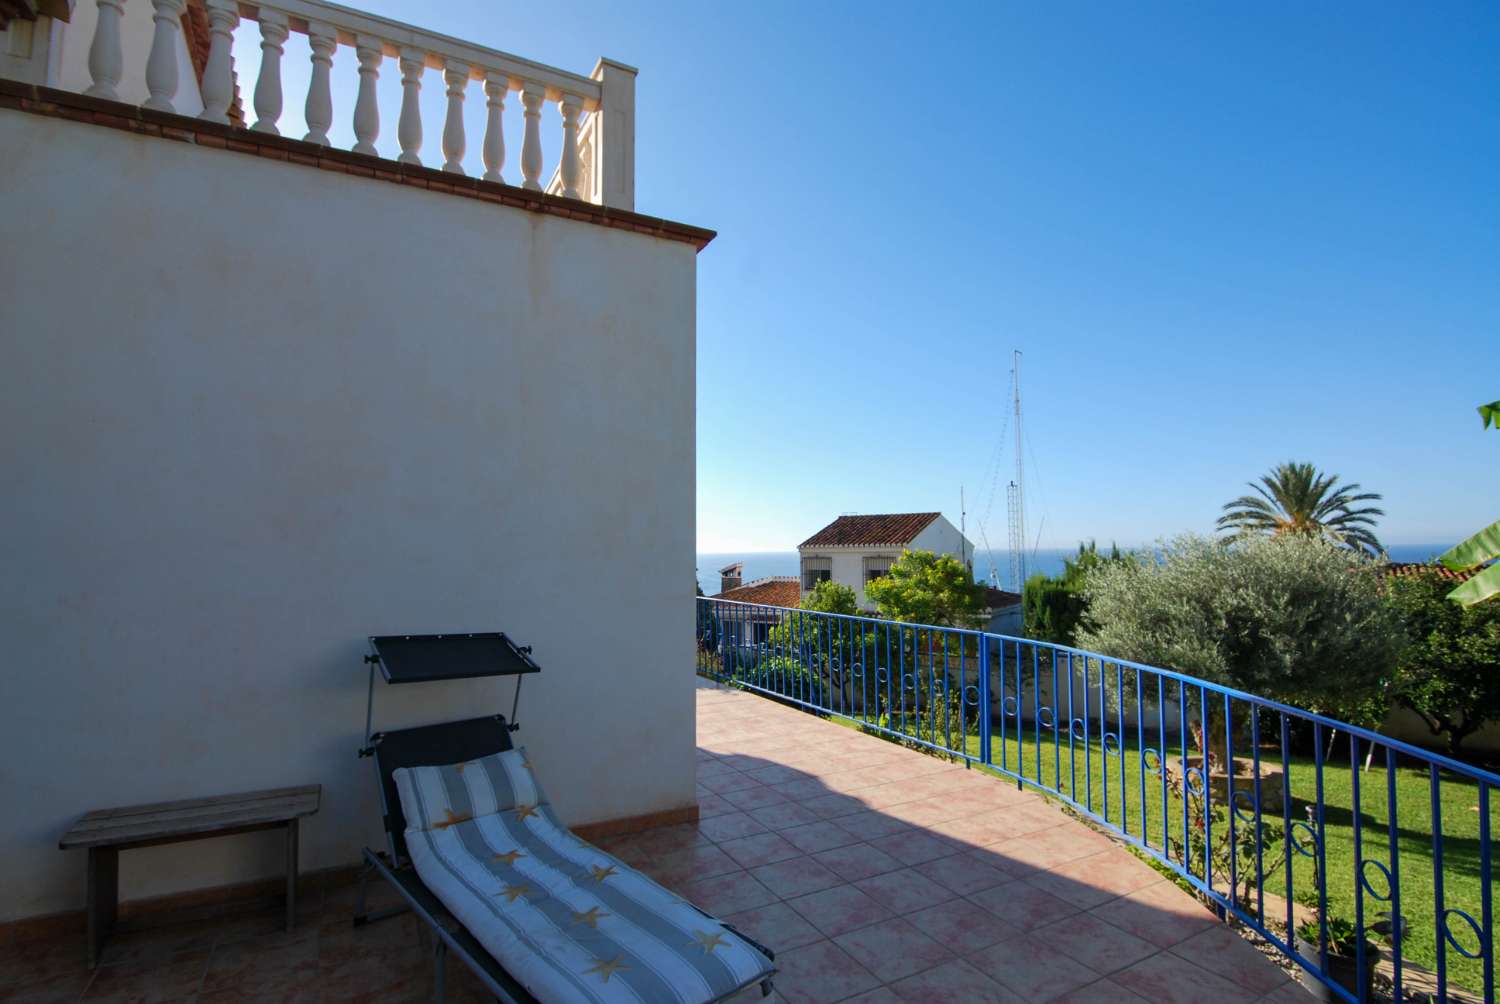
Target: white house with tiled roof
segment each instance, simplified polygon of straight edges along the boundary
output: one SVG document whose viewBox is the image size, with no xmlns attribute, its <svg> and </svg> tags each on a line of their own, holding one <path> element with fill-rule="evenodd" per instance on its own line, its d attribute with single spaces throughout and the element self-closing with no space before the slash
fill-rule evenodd
<svg viewBox="0 0 1500 1004">
<path fill-rule="evenodd" d="M 872 608 L 865 595 L 865 585 L 887 572 L 903 550 L 925 550 L 942 555 L 950 555 L 967 565 L 975 548 L 950 521 L 937 512 L 920 513 L 857 515 L 841 516 L 798 545 L 801 593 L 805 596 L 819 581 L 830 580 L 853 588 L 860 607 Z"/>
</svg>

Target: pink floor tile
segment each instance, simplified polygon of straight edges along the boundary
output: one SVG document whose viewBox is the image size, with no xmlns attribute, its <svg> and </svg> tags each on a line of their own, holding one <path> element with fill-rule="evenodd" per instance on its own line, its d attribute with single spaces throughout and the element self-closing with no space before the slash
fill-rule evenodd
<svg viewBox="0 0 1500 1004">
<path fill-rule="evenodd" d="M 747 872 L 737 872 L 695 881 L 687 884 L 678 890 L 683 897 L 701 909 L 713 915 L 723 915 L 763 906 L 776 901 L 777 897 Z"/>
<path fill-rule="evenodd" d="M 1171 952 L 1237 984 L 1264 995 L 1279 990 L 1292 979 L 1277 967 L 1267 965 L 1265 956 L 1231 928 L 1223 925 L 1216 925 L 1172 947 Z"/>
<path fill-rule="evenodd" d="M 835 823 L 860 839 L 868 841 L 912 829 L 910 825 L 873 809 L 837 817 Z"/>
<path fill-rule="evenodd" d="M 705 819 L 700 818 L 698 826 L 700 831 L 712 841 L 721 842 L 740 838 L 754 834 L 766 832 L 767 828 L 742 811 L 737 811 Z"/>
<path fill-rule="evenodd" d="M 1215 1004 L 1248 1004 L 1261 995 L 1250 989 L 1223 978 L 1169 952 L 1161 952 L 1113 975 L 1112 980 L 1154 1004 L 1201 1004 L 1206 1001 Z"/>
<path fill-rule="evenodd" d="M 913 912 L 954 898 L 955 894 L 910 868 L 856 881 L 855 886 L 897 914 Z"/>
<path fill-rule="evenodd" d="M 830 849 L 857 843 L 857 838 L 832 822 L 821 820 L 809 824 L 788 828 L 780 831 L 782 836 L 805 853 L 813 854 Z"/>
<path fill-rule="evenodd" d="M 948 855 L 917 865 L 918 872 L 959 895 L 966 895 L 983 891 L 1013 880 L 1011 875 L 987 863 L 975 859 L 966 853 Z"/>
<path fill-rule="evenodd" d="M 854 959 L 832 942 L 823 940 L 778 955 L 776 963 L 780 971 L 776 979 L 777 992 L 792 1004 L 829 1004 L 878 987 L 881 982 Z"/>
<path fill-rule="evenodd" d="M 1079 914 L 1037 930 L 1035 936 L 1098 973 L 1108 974 L 1127 967 L 1161 950 L 1156 945 L 1088 914 Z M 1254 949 L 1246 946 L 1253 954 Z"/>
<path fill-rule="evenodd" d="M 1032 930 L 1053 923 L 1080 912 L 1071 904 L 1033 887 L 1022 881 L 1008 883 L 973 895 L 967 898 L 1005 921 L 1024 930 Z"/>
<path fill-rule="evenodd" d="M 786 802 L 786 797 L 773 789 L 757 783 L 755 786 L 722 792 L 722 796 L 731 804 L 746 811 Z"/>
<path fill-rule="evenodd" d="M 1092 914 L 1114 925 L 1151 941 L 1161 947 L 1171 947 L 1215 925 L 1217 920 L 1193 898 L 1169 882 L 1163 881 L 1093 909 Z"/>
<path fill-rule="evenodd" d="M 728 915 L 723 919 L 748 936 L 778 953 L 823 939 L 823 935 L 804 918 L 784 902 L 776 902 L 767 905 Z"/>
<path fill-rule="evenodd" d="M 1045 1001 L 1082 987 L 1098 979 L 1100 974 L 1064 954 L 1040 937 L 1023 936 L 1005 940 L 969 956 L 969 961 L 993 979 L 1009 988 L 1028 1001 Z"/>
<path fill-rule="evenodd" d="M 966 900 L 956 899 L 904 916 L 907 920 L 930 937 L 959 955 L 967 955 L 1005 939 L 1018 936 L 1022 933 L 1019 928 L 1010 925 Z"/>
<path fill-rule="evenodd" d="M 923 830 L 918 829 L 901 832 L 869 840 L 870 844 L 908 865 L 916 865 L 956 853 L 954 845 Z"/>
<path fill-rule="evenodd" d="M 820 818 L 810 810 L 791 802 L 783 802 L 749 810 L 749 815 L 768 829 L 779 830 L 820 822 Z"/>
<path fill-rule="evenodd" d="M 775 833 L 766 832 L 723 842 L 718 846 L 742 867 L 751 868 L 801 856 L 801 852 L 794 846 Z"/>
<path fill-rule="evenodd" d="M 751 874 L 780 898 L 789 899 L 815 892 L 842 884 L 843 880 L 837 875 L 812 858 L 804 856 L 798 856 L 789 859 L 751 869 Z"/>
<path fill-rule="evenodd" d="M 847 881 L 855 881 L 902 868 L 902 863 L 869 844 L 855 843 L 820 852 L 814 856 L 818 861 L 828 867 Z"/>
<path fill-rule="evenodd" d="M 834 937 L 888 918 L 892 915 L 885 907 L 852 885 L 842 885 L 787 901 L 790 906 L 827 936 Z"/>
<path fill-rule="evenodd" d="M 954 953 L 905 920 L 894 917 L 888 920 L 853 931 L 835 938 L 835 942 L 883 982 L 889 983 L 953 959 Z"/>
<path fill-rule="evenodd" d="M 916 1004 L 1031 1004 L 1023 998 L 992 980 L 982 972 L 963 960 L 955 960 L 904 979 L 891 987 L 902 1000 Z"/>
</svg>

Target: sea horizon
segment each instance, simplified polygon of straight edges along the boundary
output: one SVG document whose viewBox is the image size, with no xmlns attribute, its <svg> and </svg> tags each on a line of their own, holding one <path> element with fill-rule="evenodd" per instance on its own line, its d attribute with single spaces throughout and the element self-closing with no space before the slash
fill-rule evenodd
<svg viewBox="0 0 1500 1004">
<path fill-rule="evenodd" d="M 737 561 L 744 563 L 744 582 L 772 576 L 798 576 L 800 567 L 797 551 L 779 551 L 697 552 L 697 582 L 707 596 L 720 592 L 719 568 Z M 1009 551 L 977 549 L 972 558 L 976 580 L 989 582 L 1003 589 L 1012 589 Z M 1027 554 L 1026 576 L 1035 574 L 1058 575 L 1064 568 L 1064 559 L 1077 555 L 1077 545 L 1069 548 L 1042 548 Z M 1388 546 L 1386 553 L 1393 562 L 1427 562 L 1453 545 L 1435 544 L 1394 544 Z M 991 568 L 998 574 L 998 582 L 992 581 Z"/>
</svg>

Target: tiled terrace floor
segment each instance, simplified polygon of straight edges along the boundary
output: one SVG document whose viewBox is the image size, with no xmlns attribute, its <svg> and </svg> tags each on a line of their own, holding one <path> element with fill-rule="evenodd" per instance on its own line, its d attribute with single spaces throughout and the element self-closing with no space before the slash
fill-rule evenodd
<svg viewBox="0 0 1500 1004">
<path fill-rule="evenodd" d="M 777 1000 L 792 1002 L 1082 1002 L 1182 1004 L 1304 1004 L 1309 998 L 1274 965 L 1183 893 L 1115 844 L 1012 785 L 835 725 L 751 695 L 700 685 L 698 693 L 699 822 L 601 842 L 603 846 L 777 950 Z M 113 938 L 98 971 L 84 967 L 82 934 L 53 942 L 0 946 L 0 1002 L 347 1002 L 405 1002 L 431 999 L 431 969 L 416 921 L 409 914 L 356 930 L 350 926 L 355 890 L 303 890 L 298 930 L 282 934 L 274 907 L 208 910 Z M 449 1001 L 481 1000 L 462 966 L 449 962 Z M 372 909 L 393 902 L 378 883 L 372 886 Z"/>
<path fill-rule="evenodd" d="M 1176 1004 L 1306 1003 L 1310 997 L 1273 963 L 1183 892 L 1115 843 L 1012 784 L 848 729 L 754 696 L 704 685 L 698 691 L 699 825 L 620 840 L 611 849 L 778 951 L 778 995 L 791 1002 L 1086 1002 Z"/>
</svg>

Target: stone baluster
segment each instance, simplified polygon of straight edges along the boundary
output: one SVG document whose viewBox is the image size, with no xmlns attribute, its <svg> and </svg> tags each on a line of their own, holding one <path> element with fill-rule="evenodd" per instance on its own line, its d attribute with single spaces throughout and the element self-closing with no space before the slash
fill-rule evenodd
<svg viewBox="0 0 1500 1004">
<path fill-rule="evenodd" d="M 521 89 L 521 97 L 524 110 L 525 124 L 520 162 L 523 176 L 523 188 L 531 190 L 541 190 L 542 152 L 540 138 L 540 123 L 541 107 L 545 97 L 544 85 L 527 81 Z"/>
<path fill-rule="evenodd" d="M 233 31 L 239 25 L 238 6 L 235 0 L 207 0 L 206 6 L 210 25 L 210 50 L 201 85 L 204 108 L 200 115 L 202 119 L 222 124 L 229 124 L 227 112 L 233 98 L 234 87 L 232 53 Z"/>
<path fill-rule="evenodd" d="M 463 109 L 469 77 L 469 67 L 465 64 L 451 60 L 446 63 L 444 73 L 448 103 L 441 148 L 446 160 L 441 169 L 447 172 L 461 174 L 465 173 L 461 163 L 466 147 L 463 113 Z"/>
<path fill-rule="evenodd" d="M 309 22 L 308 33 L 312 66 L 310 84 L 305 106 L 305 120 L 309 129 L 303 140 L 324 146 L 329 146 L 328 130 L 331 126 L 333 117 L 330 76 L 334 54 L 337 46 L 336 30 L 332 25 L 321 22 Z"/>
<path fill-rule="evenodd" d="M 421 161 L 418 154 L 422 144 L 422 127 L 419 104 L 422 75 L 425 63 L 425 54 L 418 49 L 402 48 L 399 61 L 402 77 L 403 97 L 398 123 L 398 139 L 402 150 L 397 159 L 401 163 L 420 165 Z"/>
<path fill-rule="evenodd" d="M 487 122 L 482 148 L 482 155 L 486 170 L 483 176 L 484 180 L 504 183 L 501 171 L 504 165 L 505 151 L 502 123 L 505 96 L 509 86 L 508 78 L 504 73 L 487 72 L 484 86 L 487 99 Z"/>
<path fill-rule="evenodd" d="M 173 100 L 178 86 L 177 57 L 177 38 L 180 27 L 179 17 L 185 5 L 185 0 L 152 0 L 154 26 L 153 37 L 146 67 L 146 80 L 149 96 L 142 107 L 163 112 L 174 112 Z"/>
<path fill-rule="evenodd" d="M 581 170 L 578 148 L 578 134 L 579 116 L 582 109 L 582 98 L 566 93 L 558 103 L 563 121 L 563 145 L 559 163 L 559 171 L 563 187 L 561 195 L 566 198 L 577 199 L 581 198 L 578 188 Z"/>
<path fill-rule="evenodd" d="M 359 80 L 353 125 L 356 142 L 352 148 L 354 152 L 376 156 L 378 152 L 374 144 L 379 134 L 379 112 L 376 99 L 376 90 L 380 66 L 383 59 L 383 45 L 380 40 L 366 36 L 358 36 L 356 50 L 359 66 Z"/>
<path fill-rule="evenodd" d="M 84 94 L 110 100 L 118 100 L 117 87 L 122 77 L 123 65 L 120 31 L 123 0 L 97 0 L 97 21 L 88 56 L 88 66 L 92 82 Z"/>
<path fill-rule="evenodd" d="M 262 56 L 261 68 L 254 93 L 254 107 L 258 118 L 251 130 L 275 135 L 280 135 L 276 123 L 282 111 L 283 100 L 280 70 L 284 44 L 288 36 L 288 22 L 285 15 L 262 7 L 259 12 Z"/>
</svg>

